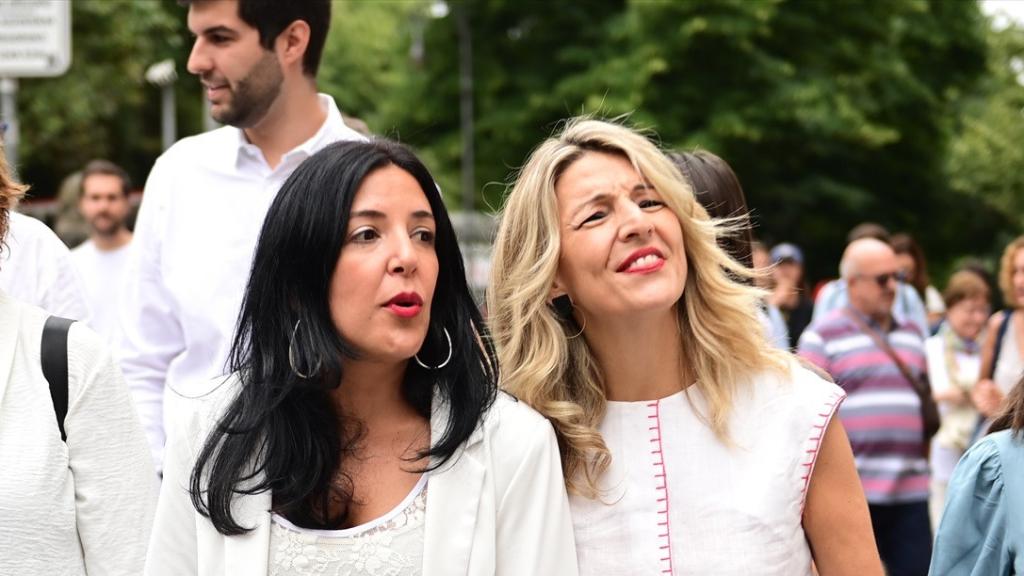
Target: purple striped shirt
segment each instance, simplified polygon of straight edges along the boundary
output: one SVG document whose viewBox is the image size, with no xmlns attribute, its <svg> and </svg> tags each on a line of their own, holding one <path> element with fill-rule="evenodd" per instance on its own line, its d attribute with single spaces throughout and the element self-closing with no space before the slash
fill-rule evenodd
<svg viewBox="0 0 1024 576">
<path fill-rule="evenodd" d="M 848 315 L 847 309 L 838 309 L 810 326 L 800 337 L 798 354 L 829 372 L 849 396 L 838 412 L 849 437 L 866 497 L 870 504 L 891 504 L 924 501 L 928 499 L 929 466 L 923 456 L 923 425 L 920 409 L 920 400 L 912 384 L 906 380 L 895 363 Z M 889 332 L 884 333 L 879 325 L 860 314 L 867 325 L 885 339 L 916 378 L 927 370 L 923 337 L 915 325 L 895 320 Z"/>
</svg>

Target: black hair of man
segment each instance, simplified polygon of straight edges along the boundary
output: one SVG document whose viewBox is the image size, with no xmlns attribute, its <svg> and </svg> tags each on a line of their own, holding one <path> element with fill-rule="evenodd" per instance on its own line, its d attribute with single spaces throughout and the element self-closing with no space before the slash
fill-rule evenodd
<svg viewBox="0 0 1024 576">
<path fill-rule="evenodd" d="M 317 74 L 331 19 L 331 0 L 238 0 L 238 15 L 241 20 L 258 31 L 261 46 L 268 50 L 272 50 L 276 38 L 295 21 L 301 20 L 309 24 L 310 34 L 308 45 L 303 58 L 303 73 L 313 78 Z M 186 7 L 195 2 L 210 1 L 214 0 L 178 0 L 179 4 Z"/>
<path fill-rule="evenodd" d="M 126 171 L 118 165 L 107 160 L 97 159 L 89 162 L 82 171 L 79 188 L 79 197 L 84 196 L 85 186 L 85 182 L 88 177 L 94 175 L 109 175 L 118 177 L 121 181 L 123 194 L 127 197 L 130 193 L 132 188 L 130 177 Z"/>
</svg>

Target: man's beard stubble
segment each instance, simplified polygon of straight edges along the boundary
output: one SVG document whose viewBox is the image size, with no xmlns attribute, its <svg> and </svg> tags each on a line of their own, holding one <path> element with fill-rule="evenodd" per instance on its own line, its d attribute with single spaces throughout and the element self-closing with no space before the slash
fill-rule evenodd
<svg viewBox="0 0 1024 576">
<path fill-rule="evenodd" d="M 218 111 L 211 112 L 212 116 L 217 122 L 243 129 L 251 127 L 261 121 L 282 90 L 283 74 L 275 53 L 267 51 L 257 64 L 231 89 L 231 99 L 230 104 Z"/>
</svg>

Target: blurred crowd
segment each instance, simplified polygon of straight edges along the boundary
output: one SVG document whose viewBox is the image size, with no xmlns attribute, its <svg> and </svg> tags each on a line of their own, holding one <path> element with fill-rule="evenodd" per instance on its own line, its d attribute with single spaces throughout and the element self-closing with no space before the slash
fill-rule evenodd
<svg viewBox="0 0 1024 576">
<path fill-rule="evenodd" d="M 629 126 L 586 118 L 571 119 L 527 158 L 500 213 L 486 308 L 472 301 L 455 232 L 434 180 L 410 149 L 354 128 L 314 82 L 331 5 L 317 0 L 278 5 L 185 1 L 195 42 L 187 65 L 201 80 L 221 128 L 177 142 L 152 166 L 136 220 L 130 176 L 114 162 L 94 159 L 64 183 L 56 231 L 17 210 L 24 193 L 0 154 L 0 470 L 0 518 L 0 574 L 101 574 L 303 574 L 310 565 L 347 574 L 440 574 L 457 562 L 457 573 L 540 574 L 722 573 L 826 574 L 1013 574 L 1024 568 L 1024 443 L 1024 235 L 1007 244 L 995 274 L 969 261 L 936 286 L 917 239 L 868 221 L 851 229 L 834 278 L 810 285 L 803 269 L 810 245 L 757 242 L 740 180 L 724 159 L 705 151 L 665 151 Z"/>
</svg>

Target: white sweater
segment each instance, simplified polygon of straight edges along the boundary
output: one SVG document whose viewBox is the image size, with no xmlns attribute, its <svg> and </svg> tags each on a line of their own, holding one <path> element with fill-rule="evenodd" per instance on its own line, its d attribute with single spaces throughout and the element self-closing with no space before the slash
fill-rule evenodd
<svg viewBox="0 0 1024 576">
<path fill-rule="evenodd" d="M 40 363 L 41 334 L 47 315 L 43 310 L 15 301 L 0 291 L 0 575 L 139 575 L 142 570 L 159 486 L 140 425 L 123 378 L 99 337 L 80 322 L 72 325 L 68 338 L 69 401 L 65 424 L 67 443 L 61 440 L 48 388 Z"/>
</svg>

